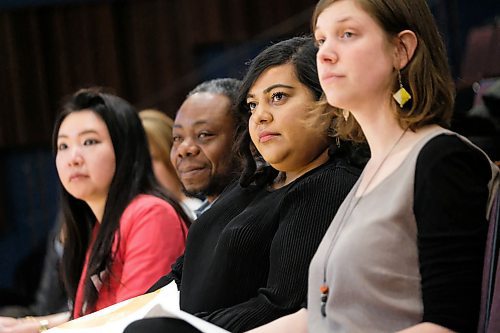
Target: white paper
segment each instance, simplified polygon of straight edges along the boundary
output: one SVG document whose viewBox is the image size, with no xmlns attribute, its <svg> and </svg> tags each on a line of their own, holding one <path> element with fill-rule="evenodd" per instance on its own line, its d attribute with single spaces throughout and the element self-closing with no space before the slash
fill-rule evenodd
<svg viewBox="0 0 500 333">
<path fill-rule="evenodd" d="M 46 331 L 52 333 L 121 333 L 130 323 L 139 319 L 153 317 L 168 317 L 181 319 L 189 323 L 204 333 L 229 333 L 229 332 L 212 324 L 179 309 L 179 293 L 175 283 L 171 283 L 156 292 L 136 297 L 116 304 L 101 310 L 74 320 Z"/>
</svg>

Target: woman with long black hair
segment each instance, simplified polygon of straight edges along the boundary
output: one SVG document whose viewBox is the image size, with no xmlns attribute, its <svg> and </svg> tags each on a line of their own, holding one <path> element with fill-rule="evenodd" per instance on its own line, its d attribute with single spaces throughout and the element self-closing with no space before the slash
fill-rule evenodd
<svg viewBox="0 0 500 333">
<path fill-rule="evenodd" d="M 62 186 L 60 203 L 63 214 L 63 226 L 62 239 L 64 246 L 62 273 L 68 295 L 72 304 L 72 318 L 79 317 L 143 293 L 161 276 L 169 272 L 171 264 L 184 250 L 189 219 L 177 203 L 159 187 L 153 174 L 146 136 L 136 110 L 127 102 L 119 97 L 92 89 L 77 91 L 64 106 L 55 124 L 53 142 L 57 172 Z M 0 323 L 0 331 L 9 329 L 16 332 L 35 332 L 58 325 L 68 319 L 68 314 L 14 321 L 4 318 Z"/>
</svg>

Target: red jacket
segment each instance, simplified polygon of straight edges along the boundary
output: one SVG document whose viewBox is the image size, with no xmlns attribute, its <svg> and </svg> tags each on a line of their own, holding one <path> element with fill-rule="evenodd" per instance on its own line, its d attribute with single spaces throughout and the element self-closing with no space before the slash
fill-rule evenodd
<svg viewBox="0 0 500 333">
<path fill-rule="evenodd" d="M 171 264 L 184 252 L 187 229 L 180 217 L 169 203 L 159 198 L 149 195 L 139 195 L 127 206 L 120 220 L 120 243 L 115 236 L 113 248 L 113 254 L 114 260 L 111 267 L 111 272 L 100 272 L 102 284 L 96 276 L 92 277 L 98 291 L 98 298 L 94 306 L 86 309 L 83 306 L 84 279 L 86 275 L 90 250 L 99 230 L 100 224 L 96 223 L 93 232 L 91 244 L 88 249 L 75 300 L 73 312 L 75 318 L 79 317 L 83 307 L 85 315 L 122 301 L 142 294 L 162 276 L 169 272 Z"/>
</svg>

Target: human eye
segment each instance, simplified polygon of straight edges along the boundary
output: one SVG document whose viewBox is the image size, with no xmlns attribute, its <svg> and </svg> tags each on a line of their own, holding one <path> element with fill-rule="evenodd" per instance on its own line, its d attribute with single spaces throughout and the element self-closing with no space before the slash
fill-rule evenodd
<svg viewBox="0 0 500 333">
<path fill-rule="evenodd" d="M 57 149 L 58 151 L 62 151 L 68 148 L 68 145 L 67 144 L 62 142 L 63 143 L 58 143 L 57 145 Z"/>
<path fill-rule="evenodd" d="M 319 47 L 324 44 L 326 37 L 325 39 L 325 35 L 322 30 L 318 29 L 317 28 L 314 32 L 313 37 L 315 46 L 318 47 Z"/>
<path fill-rule="evenodd" d="M 314 38 L 314 42 L 315 46 L 319 48 L 320 47 L 324 44 L 325 40 L 326 39 L 321 36 L 315 36 Z"/>
<path fill-rule="evenodd" d="M 277 104 L 282 104 L 285 100 L 288 95 L 283 92 L 276 92 L 272 94 L 271 99 L 272 103 Z"/>
<path fill-rule="evenodd" d="M 345 31 L 341 33 L 340 38 L 341 39 L 349 39 L 353 37 L 354 35 L 354 33 L 350 31 Z"/>
<path fill-rule="evenodd" d="M 87 138 L 89 139 L 85 139 L 83 143 L 84 146 L 89 146 L 94 145 L 99 143 L 100 141 L 93 138 Z"/>
<path fill-rule="evenodd" d="M 174 133 L 173 137 L 173 141 L 174 143 L 178 143 L 182 142 L 182 137 L 179 135 L 175 135 Z"/>
<path fill-rule="evenodd" d="M 247 105 L 249 112 L 249 113 L 253 113 L 253 112 L 255 109 L 257 105 L 258 104 L 252 101 L 247 101 Z"/>
<path fill-rule="evenodd" d="M 213 134 L 209 132 L 205 131 L 198 133 L 198 138 L 201 140 L 205 140 L 211 137 L 212 135 L 213 137 Z"/>
</svg>

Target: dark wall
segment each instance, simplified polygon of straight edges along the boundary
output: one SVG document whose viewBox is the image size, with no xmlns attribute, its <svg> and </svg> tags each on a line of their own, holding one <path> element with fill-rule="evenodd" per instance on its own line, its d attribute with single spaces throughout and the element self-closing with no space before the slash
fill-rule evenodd
<svg viewBox="0 0 500 333">
<path fill-rule="evenodd" d="M 44 149 L 23 149 L 19 150 L 0 151 L 0 169 L 1 173 L 0 182 L 0 207 L 4 208 L 0 213 L 0 262 L 2 266 L 0 273 L 0 306 L 4 300 L 1 290 L 9 287 L 14 284 L 25 287 L 30 279 L 36 279 L 36 276 L 24 276 L 18 274 L 17 279 L 14 278 L 15 274 L 20 273 L 19 264 L 23 259 L 32 254 L 34 248 L 44 249 L 48 233 L 55 221 L 57 202 L 57 181 L 52 154 Z"/>
<path fill-rule="evenodd" d="M 10 9 L 0 12 L 0 127 L 0 148 L 39 145 L 48 146 L 53 121 L 61 98 L 83 86 L 98 85 L 112 88 L 120 95 L 140 107 L 157 107 L 172 115 L 185 95 L 201 79 L 198 70 L 197 52 L 203 52 L 208 45 L 218 44 L 222 49 L 232 49 L 250 39 L 274 37 L 308 31 L 309 18 L 315 1 L 309 0 L 240 1 L 220 0 L 146 0 L 90 3 L 62 6 Z M 224 60 L 212 59 L 205 66 L 227 66 Z"/>
<path fill-rule="evenodd" d="M 140 108 L 155 107 L 173 115 L 187 92 L 202 80 L 218 76 L 241 75 L 245 64 L 267 41 L 308 31 L 309 20 L 315 1 L 297 0 L 293 1 L 275 0 L 271 2 L 260 0 L 237 1 L 231 0 L 147 0 L 143 1 L 96 1 L 64 5 L 57 5 L 26 8 L 7 8 L 0 12 L 0 250 L 3 267 L 0 277 L 0 301 L 2 288 L 26 293 L 25 287 L 18 286 L 14 277 L 29 254 L 44 240 L 54 221 L 57 207 L 57 180 L 49 147 L 53 123 L 61 98 L 84 86 L 97 85 L 108 87 Z M 256 42 L 247 44 L 248 39 Z"/>
<path fill-rule="evenodd" d="M 267 40 L 309 31 L 309 18 L 316 0 L 159 0 L 127 1 L 65 1 L 73 5 L 61 5 L 61 1 L 50 1 L 51 6 L 8 8 L 16 2 L 4 1 L 4 9 L 0 13 L 0 117 L 0 148 L 37 145 L 48 146 L 54 116 L 62 97 L 83 86 L 96 85 L 109 87 L 139 107 L 157 107 L 172 115 L 188 91 L 208 73 L 226 72 L 224 67 L 239 61 L 242 65 L 248 53 L 238 51 L 250 40 Z M 454 71 L 458 76 L 467 30 L 473 25 L 492 22 L 495 15 L 499 15 L 500 2 L 496 0 L 428 0 L 446 38 Z M 218 47 L 217 58 L 208 58 L 207 48 Z M 25 0 L 17 5 L 42 4 L 42 0 Z M 233 57 L 232 62 L 225 60 L 225 56 Z M 233 52 L 224 55 L 225 49 Z"/>
</svg>

